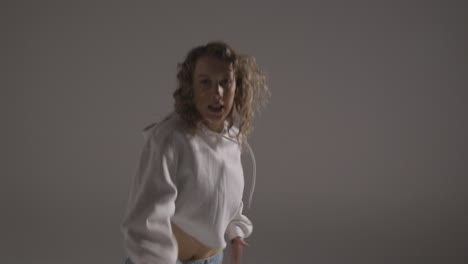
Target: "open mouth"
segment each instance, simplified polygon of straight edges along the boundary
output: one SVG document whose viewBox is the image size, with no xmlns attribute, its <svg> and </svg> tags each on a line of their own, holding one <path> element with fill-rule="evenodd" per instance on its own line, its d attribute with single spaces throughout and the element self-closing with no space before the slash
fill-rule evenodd
<svg viewBox="0 0 468 264">
<path fill-rule="evenodd" d="M 210 111 L 214 112 L 215 113 L 221 113 L 223 111 L 224 107 L 223 105 L 209 105 L 208 107 Z"/>
</svg>

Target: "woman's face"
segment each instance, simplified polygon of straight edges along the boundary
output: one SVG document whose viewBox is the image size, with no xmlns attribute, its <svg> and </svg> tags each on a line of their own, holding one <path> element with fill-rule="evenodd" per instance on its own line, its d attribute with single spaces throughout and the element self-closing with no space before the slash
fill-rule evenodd
<svg viewBox="0 0 468 264">
<path fill-rule="evenodd" d="M 194 102 L 197 109 L 201 115 L 207 127 L 214 131 L 221 132 L 224 127 L 224 122 L 230 113 L 233 106 L 234 98 L 236 89 L 235 76 L 232 65 L 214 57 L 210 56 L 203 56 L 197 60 L 193 75 L 193 80 Z"/>
</svg>

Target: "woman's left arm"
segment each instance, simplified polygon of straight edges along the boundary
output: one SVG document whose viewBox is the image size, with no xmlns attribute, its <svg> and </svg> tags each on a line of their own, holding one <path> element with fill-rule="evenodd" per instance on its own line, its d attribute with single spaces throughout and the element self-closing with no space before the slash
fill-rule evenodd
<svg viewBox="0 0 468 264">
<path fill-rule="evenodd" d="M 243 239 L 251 235 L 253 231 L 253 225 L 251 221 L 242 213 L 243 209 L 243 202 L 241 201 L 238 209 L 234 217 L 228 225 L 226 232 L 227 238 L 231 241 L 232 249 L 231 256 L 232 264 L 240 264 L 241 255 L 243 246 L 250 246 Z"/>
<path fill-rule="evenodd" d="M 235 215 L 228 225 L 226 230 L 227 238 L 231 241 L 235 238 L 237 237 L 246 238 L 250 236 L 252 234 L 253 230 L 253 225 L 251 221 L 242 213 L 243 209 L 243 202 L 241 201 L 237 211 Z"/>
</svg>

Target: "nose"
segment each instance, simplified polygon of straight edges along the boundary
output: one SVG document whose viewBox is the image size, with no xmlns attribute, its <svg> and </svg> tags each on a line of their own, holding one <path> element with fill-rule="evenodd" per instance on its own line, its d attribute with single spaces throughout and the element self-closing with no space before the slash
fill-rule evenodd
<svg viewBox="0 0 468 264">
<path fill-rule="evenodd" d="M 220 84 L 216 84 L 215 87 L 215 95 L 218 96 L 222 97 L 223 95 L 223 88 Z"/>
</svg>

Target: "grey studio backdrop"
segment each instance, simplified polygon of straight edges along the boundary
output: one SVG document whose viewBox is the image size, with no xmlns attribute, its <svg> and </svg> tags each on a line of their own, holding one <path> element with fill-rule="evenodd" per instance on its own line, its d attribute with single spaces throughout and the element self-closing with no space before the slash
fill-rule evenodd
<svg viewBox="0 0 468 264">
<path fill-rule="evenodd" d="M 217 39 L 225 40 L 240 52 L 253 55 L 267 74 L 272 93 L 270 105 L 255 121 L 256 128 L 250 140 L 257 159 L 257 181 L 252 211 L 246 213 L 256 226 L 243 255 L 244 263 L 467 263 L 468 228 L 467 157 L 467 26 L 466 5 L 463 1 L 307 1 L 300 2 L 144 1 L 2 1 L 0 11 L 2 34 L 1 77 L 1 180 L 0 257 L 5 264 L 123 263 L 124 255 L 120 226 L 132 177 L 135 172 L 143 141 L 140 129 L 172 110 L 176 67 L 190 48 Z M 230 263 L 228 247 L 223 263 Z"/>
</svg>

